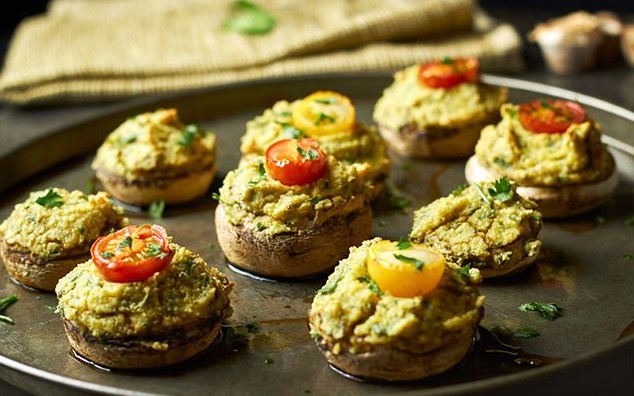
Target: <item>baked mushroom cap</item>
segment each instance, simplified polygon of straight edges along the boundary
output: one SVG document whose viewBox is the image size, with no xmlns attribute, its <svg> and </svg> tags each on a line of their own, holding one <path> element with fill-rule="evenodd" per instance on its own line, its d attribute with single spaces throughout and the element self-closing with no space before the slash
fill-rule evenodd
<svg viewBox="0 0 634 396">
<path fill-rule="evenodd" d="M 379 131 L 390 149 L 400 155 L 408 157 L 425 158 L 442 158 L 446 159 L 459 158 L 465 158 L 473 154 L 475 146 L 480 135 L 482 128 L 489 124 L 497 122 L 499 118 L 499 114 L 491 114 L 488 118 L 456 128 L 442 127 L 438 126 L 426 128 L 413 124 L 405 125 L 398 130 L 379 124 Z"/>
<path fill-rule="evenodd" d="M 25 286 L 47 291 L 53 291 L 59 279 L 68 273 L 79 263 L 86 261 L 90 256 L 89 252 L 66 256 L 53 259 L 47 259 L 34 253 L 17 250 L 8 245 L 3 238 L 0 238 L 0 255 L 2 258 L 6 269 L 13 278 Z"/>
<path fill-rule="evenodd" d="M 95 364 L 109 368 L 122 369 L 143 369 L 161 367 L 183 362 L 200 354 L 215 344 L 221 335 L 219 320 L 208 321 L 186 327 L 171 330 L 168 334 L 154 338 L 98 339 L 83 332 L 71 321 L 63 318 L 63 327 L 72 348 L 77 354 Z M 157 346 L 169 345 L 166 348 Z"/>
<path fill-rule="evenodd" d="M 356 246 L 371 236 L 372 212 L 369 205 L 364 205 L 358 210 L 343 216 L 334 217 L 319 226 L 278 234 L 274 234 L 258 231 L 256 227 L 247 223 L 238 225 L 231 224 L 221 203 L 215 210 L 215 224 L 219 243 L 229 262 L 242 269 L 258 275 L 274 278 L 295 278 L 316 275 L 334 267 L 339 260 L 347 256 L 351 246 Z"/>
<path fill-rule="evenodd" d="M 447 371 L 462 361 L 469 353 L 475 340 L 477 327 L 468 327 L 454 337 L 454 341 L 441 347 L 422 354 L 402 350 L 387 346 L 376 346 L 370 351 L 356 354 L 341 350 L 338 354 L 333 353 L 329 345 L 322 346 L 324 354 L 328 362 L 345 373 L 362 379 L 390 381 L 405 381 L 421 379 Z M 484 310 L 480 309 L 480 318 Z"/>
<path fill-rule="evenodd" d="M 563 186 L 517 186 L 517 193 L 536 202 L 543 218 L 560 218 L 574 216 L 591 210 L 607 202 L 618 183 L 618 173 L 615 168 L 607 178 L 596 182 L 576 184 Z M 501 176 L 497 171 L 485 166 L 474 154 L 467 162 L 465 168 L 465 175 L 467 182 L 472 183 L 495 180 Z"/>
<path fill-rule="evenodd" d="M 149 176 L 143 179 L 129 180 L 121 176 L 112 174 L 102 169 L 96 169 L 96 176 L 110 194 L 120 201 L 129 204 L 143 206 L 148 205 L 154 201 L 163 200 L 169 204 L 176 204 L 190 201 L 206 193 L 213 181 L 217 168 L 215 164 L 204 169 L 188 172 L 184 174 L 169 176 L 156 175 L 156 177 Z"/>
</svg>

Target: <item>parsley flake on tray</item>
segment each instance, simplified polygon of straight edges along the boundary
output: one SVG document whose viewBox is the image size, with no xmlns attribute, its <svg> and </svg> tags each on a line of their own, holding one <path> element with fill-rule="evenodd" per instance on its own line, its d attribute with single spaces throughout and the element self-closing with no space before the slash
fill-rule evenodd
<svg viewBox="0 0 634 396">
<path fill-rule="evenodd" d="M 556 305 L 558 304 L 552 303 L 528 302 L 520 305 L 519 308 L 522 311 L 536 311 L 541 313 L 544 318 L 552 321 L 561 316 L 561 308 Z"/>
</svg>

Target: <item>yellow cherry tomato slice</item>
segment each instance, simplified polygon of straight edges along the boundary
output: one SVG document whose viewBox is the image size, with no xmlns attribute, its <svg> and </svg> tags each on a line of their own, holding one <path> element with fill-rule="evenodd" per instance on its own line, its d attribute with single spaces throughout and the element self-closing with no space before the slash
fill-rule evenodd
<svg viewBox="0 0 634 396">
<path fill-rule="evenodd" d="M 349 98 L 336 92 L 330 91 L 318 91 L 303 99 L 295 106 L 292 112 L 292 121 L 294 126 L 302 131 L 307 135 L 315 137 L 354 130 L 353 129 L 356 121 L 356 111 Z"/>
<path fill-rule="evenodd" d="M 381 241 L 370 247 L 367 259 L 367 268 L 370 276 L 377 284 L 382 291 L 387 292 L 397 297 L 413 297 L 423 295 L 432 291 L 437 287 L 443 274 L 446 264 L 444 257 L 438 252 L 422 244 L 413 243 L 405 249 L 399 249 L 397 242 L 387 241 Z"/>
</svg>

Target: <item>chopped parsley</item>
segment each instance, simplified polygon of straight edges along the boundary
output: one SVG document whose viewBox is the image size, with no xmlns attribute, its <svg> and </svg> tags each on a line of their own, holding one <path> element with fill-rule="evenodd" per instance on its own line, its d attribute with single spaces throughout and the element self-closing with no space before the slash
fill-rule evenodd
<svg viewBox="0 0 634 396">
<path fill-rule="evenodd" d="M 49 208 L 62 206 L 64 202 L 61 196 L 57 192 L 52 189 L 48 189 L 47 193 L 44 195 L 39 197 L 34 201 L 40 205 Z"/>
<path fill-rule="evenodd" d="M 146 254 L 145 252 L 146 257 L 154 257 L 156 256 L 161 259 L 166 257 L 167 253 L 163 252 L 161 247 L 162 246 L 158 244 L 153 242 L 149 242 L 147 246 Z"/>
<path fill-rule="evenodd" d="M 334 98 L 317 98 L 319 99 L 314 99 L 314 102 L 322 104 L 328 105 L 336 103 L 336 99 Z"/>
<path fill-rule="evenodd" d="M 409 257 L 399 254 L 394 253 L 394 257 L 397 259 L 403 262 L 414 265 L 417 271 L 422 271 L 424 265 L 423 261 L 415 258 Z"/>
<path fill-rule="evenodd" d="M 264 164 L 261 160 L 258 166 L 258 178 L 254 180 L 250 180 L 249 183 L 251 185 L 255 185 L 259 183 L 261 181 L 266 180 L 267 176 L 266 177 L 266 172 Z"/>
<path fill-rule="evenodd" d="M 132 243 L 132 238 L 129 236 L 128 236 L 122 240 L 118 245 L 116 249 L 117 252 L 120 252 L 127 247 L 131 249 Z"/>
<path fill-rule="evenodd" d="M 491 203 L 491 202 L 482 189 L 479 184 L 474 184 L 474 186 L 476 189 L 476 190 L 484 202 L 488 204 L 490 207 Z"/>
<path fill-rule="evenodd" d="M 544 318 L 552 321 L 561 316 L 560 309 L 555 303 L 548 303 L 532 302 L 524 303 L 519 306 L 520 311 L 536 311 L 542 314 Z"/>
<path fill-rule="evenodd" d="M 517 110 L 515 109 L 510 108 L 510 109 L 507 110 L 507 111 L 511 117 L 515 117 L 517 114 Z"/>
<path fill-rule="evenodd" d="M 453 196 L 457 196 L 458 195 L 467 188 L 468 188 L 469 184 L 467 183 L 463 183 L 454 189 L 451 193 Z"/>
<path fill-rule="evenodd" d="M 256 228 L 258 231 L 262 231 L 266 228 L 261 222 L 257 222 L 256 224 Z"/>
<path fill-rule="evenodd" d="M 541 100 L 540 103 L 541 107 L 544 109 L 549 109 L 550 107 L 549 103 L 545 100 Z"/>
<path fill-rule="evenodd" d="M 457 274 L 459 278 L 465 281 L 470 278 L 470 270 L 471 266 L 468 264 L 464 266 L 461 266 L 457 271 L 456 269 L 456 274 Z"/>
<path fill-rule="evenodd" d="M 506 160 L 500 157 L 495 157 L 493 160 L 493 162 L 497 165 L 502 168 L 508 168 L 510 165 Z"/>
<path fill-rule="evenodd" d="M 304 136 L 304 132 L 301 130 L 291 125 L 286 124 L 283 129 L 285 134 L 290 138 L 294 139 L 298 139 Z"/>
<path fill-rule="evenodd" d="M 119 143 L 123 145 L 135 142 L 137 140 L 137 136 L 130 134 L 126 135 L 122 135 L 119 139 Z"/>
<path fill-rule="evenodd" d="M 318 153 L 315 149 L 311 148 L 307 151 L 302 148 L 303 147 L 297 146 L 297 150 L 300 155 L 305 159 L 312 160 L 314 160 L 318 158 Z"/>
<path fill-rule="evenodd" d="M 373 279 L 368 276 L 364 276 L 356 278 L 359 282 L 368 284 L 368 286 L 369 290 L 378 295 L 382 295 L 382 291 L 380 289 L 378 285 Z"/>
<path fill-rule="evenodd" d="M 443 57 L 441 62 L 444 64 L 451 65 L 453 62 L 453 58 L 449 56 L 444 56 L 446 57 Z"/>
<path fill-rule="evenodd" d="M 18 299 L 17 295 L 13 294 L 8 296 L 1 299 L 0 300 L 0 321 L 10 324 L 14 324 L 14 323 L 13 319 L 8 316 L 3 314 L 5 309 L 17 301 Z"/>
<path fill-rule="evenodd" d="M 315 123 L 316 126 L 320 125 L 322 122 L 327 121 L 328 121 L 329 124 L 332 124 L 336 122 L 335 118 L 327 114 L 323 113 L 320 112 L 318 117 Z"/>
<path fill-rule="evenodd" d="M 400 238 L 397 244 L 397 248 L 400 250 L 409 249 L 407 248 L 411 247 L 411 241 L 409 237 L 410 236 L 404 236 Z"/>
<path fill-rule="evenodd" d="M 177 142 L 180 146 L 187 147 L 191 145 L 194 141 L 199 133 L 199 129 L 198 126 L 190 124 L 185 127 L 182 133 Z"/>
<path fill-rule="evenodd" d="M 512 190 L 510 181 L 507 178 L 503 177 L 494 182 L 493 188 L 488 188 L 489 195 L 495 199 L 500 201 L 505 202 L 511 199 L 511 192 Z"/>
<path fill-rule="evenodd" d="M 94 180 L 92 179 L 88 179 L 86 183 L 86 192 L 89 194 L 93 194 L 95 191 Z"/>
<path fill-rule="evenodd" d="M 165 207 L 165 201 L 163 200 L 158 200 L 160 201 L 155 201 L 150 204 L 148 209 L 148 213 L 151 217 L 155 219 L 159 219 L 162 218 Z"/>
<path fill-rule="evenodd" d="M 622 255 L 623 259 L 628 260 L 632 260 L 634 257 L 633 255 L 628 253 L 625 253 Z"/>
<path fill-rule="evenodd" d="M 114 255 L 114 254 L 108 251 L 104 251 L 100 253 L 101 256 L 106 259 L 112 258 Z"/>
<path fill-rule="evenodd" d="M 516 338 L 524 339 L 528 339 L 536 337 L 540 335 L 540 334 L 536 329 L 528 327 L 523 327 L 525 328 L 520 328 L 514 331 L 512 335 Z"/>
<path fill-rule="evenodd" d="M 268 11 L 258 5 L 246 0 L 235 0 L 232 6 L 233 14 L 225 23 L 223 27 L 227 30 L 243 34 L 252 35 L 266 34 L 272 30 L 276 25 L 276 20 Z"/>
<path fill-rule="evenodd" d="M 329 294 L 333 293 L 336 288 L 339 281 L 339 277 L 333 281 L 329 283 L 326 283 L 323 287 L 319 289 L 318 294 Z"/>
</svg>

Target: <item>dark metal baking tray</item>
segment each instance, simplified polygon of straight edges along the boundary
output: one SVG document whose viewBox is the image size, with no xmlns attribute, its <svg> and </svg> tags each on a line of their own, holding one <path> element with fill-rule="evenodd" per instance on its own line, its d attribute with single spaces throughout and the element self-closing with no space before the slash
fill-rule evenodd
<svg viewBox="0 0 634 396">
<path fill-rule="evenodd" d="M 325 276 L 290 283 L 258 280 L 229 269 L 216 240 L 211 192 L 217 190 L 227 172 L 237 166 L 239 141 L 246 121 L 262 113 L 277 100 L 300 98 L 318 89 L 331 89 L 349 95 L 357 107 L 359 121 L 371 122 L 371 109 L 392 76 L 382 73 L 287 78 L 232 85 L 146 99 L 112 107 L 109 113 L 69 124 L 44 136 L 21 143 L 0 156 L 1 179 L 0 220 L 7 217 L 15 204 L 24 200 L 30 191 L 56 186 L 84 190 L 93 178 L 89 163 L 105 135 L 130 116 L 159 108 L 176 107 L 185 123 L 198 123 L 217 131 L 219 148 L 219 172 L 210 192 L 202 199 L 186 206 L 168 207 L 159 223 L 164 224 L 176 241 L 201 254 L 209 264 L 219 267 L 236 283 L 232 298 L 235 314 L 225 327 L 222 343 L 190 362 L 165 369 L 137 372 L 104 372 L 73 358 L 55 307 L 54 294 L 27 290 L 11 281 L 4 268 L 0 268 L 0 296 L 16 293 L 20 300 L 7 310 L 16 325 L 0 324 L 0 372 L 5 380 L 38 394 L 91 392 L 122 395 L 143 394 L 193 395 L 200 394 L 350 395 L 365 394 L 433 395 L 440 394 L 564 394 L 593 390 L 617 393 L 631 389 L 632 358 L 634 350 L 634 228 L 625 222 L 634 215 L 634 113 L 604 101 L 557 88 L 499 76 L 484 76 L 485 82 L 510 87 L 510 100 L 516 102 L 548 96 L 578 100 L 587 106 L 590 115 L 602 123 L 607 144 L 616 157 L 620 174 L 619 187 L 608 203 L 590 213 L 570 219 L 544 222 L 542 254 L 536 266 L 511 279 L 484 283 L 481 289 L 486 298 L 485 315 L 474 353 L 456 369 L 437 379 L 401 384 L 362 383 L 343 377 L 330 368 L 307 332 L 307 315 L 314 292 L 324 283 Z M 411 202 L 402 210 L 380 201 L 375 207 L 373 235 L 396 239 L 410 231 L 413 210 L 446 194 L 464 182 L 464 161 L 433 161 L 404 159 L 392 154 L 393 173 L 389 181 L 391 191 Z M 490 330 L 534 327 L 541 335 L 531 339 L 507 339 L 525 353 L 490 342 Z M 530 301 L 555 302 L 563 308 L 563 317 L 549 322 L 534 312 L 521 312 L 518 305 Z M 152 221 L 145 212 L 129 207 L 129 217 L 133 223 Z M 513 363 L 517 356 L 532 356 L 538 367 Z"/>
</svg>

